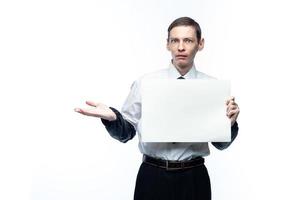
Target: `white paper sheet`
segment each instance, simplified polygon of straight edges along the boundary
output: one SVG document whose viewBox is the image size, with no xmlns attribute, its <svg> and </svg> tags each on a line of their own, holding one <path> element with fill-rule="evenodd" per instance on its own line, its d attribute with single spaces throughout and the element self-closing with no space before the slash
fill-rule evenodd
<svg viewBox="0 0 302 200">
<path fill-rule="evenodd" d="M 230 81 L 212 80 L 189 79 L 185 80 L 157 79 L 147 79 L 142 81 L 142 86 L 141 90 L 142 98 L 142 127 L 141 138 L 143 142 L 223 142 L 230 141 L 231 137 L 231 132 L 230 121 L 226 114 L 226 106 L 225 102 L 230 96 Z"/>
</svg>

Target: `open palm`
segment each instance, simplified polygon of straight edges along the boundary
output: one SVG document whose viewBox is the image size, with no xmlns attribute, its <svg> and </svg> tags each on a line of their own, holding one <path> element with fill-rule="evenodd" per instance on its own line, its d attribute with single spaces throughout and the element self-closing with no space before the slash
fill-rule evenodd
<svg viewBox="0 0 302 200">
<path fill-rule="evenodd" d="M 88 116 L 99 117 L 107 120 L 112 121 L 116 119 L 116 115 L 109 107 L 102 103 L 96 103 L 92 101 L 86 101 L 86 104 L 90 106 L 89 108 L 75 108 L 75 111 L 84 115 Z"/>
</svg>

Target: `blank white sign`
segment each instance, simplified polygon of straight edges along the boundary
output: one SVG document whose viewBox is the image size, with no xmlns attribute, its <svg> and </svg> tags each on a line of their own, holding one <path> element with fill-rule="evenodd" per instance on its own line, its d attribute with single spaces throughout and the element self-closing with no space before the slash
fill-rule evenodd
<svg viewBox="0 0 302 200">
<path fill-rule="evenodd" d="M 225 102 L 230 96 L 230 81 L 190 79 L 183 80 L 165 79 L 146 79 L 142 81 L 141 95 L 142 93 L 142 127 L 141 138 L 143 142 L 223 142 L 230 141 L 231 137 L 231 132 L 230 121 L 226 114 L 226 106 Z"/>
</svg>

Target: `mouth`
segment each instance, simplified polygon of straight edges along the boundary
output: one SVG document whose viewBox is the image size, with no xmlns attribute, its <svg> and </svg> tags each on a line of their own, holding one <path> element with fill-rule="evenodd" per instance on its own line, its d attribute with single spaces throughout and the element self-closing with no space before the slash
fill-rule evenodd
<svg viewBox="0 0 302 200">
<path fill-rule="evenodd" d="M 182 60 L 186 59 L 187 57 L 187 55 L 176 55 L 176 58 Z"/>
</svg>

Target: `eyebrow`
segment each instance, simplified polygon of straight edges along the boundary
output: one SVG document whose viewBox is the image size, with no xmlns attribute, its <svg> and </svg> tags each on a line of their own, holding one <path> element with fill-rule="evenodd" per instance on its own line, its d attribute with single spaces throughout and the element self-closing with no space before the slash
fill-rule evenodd
<svg viewBox="0 0 302 200">
<path fill-rule="evenodd" d="M 179 38 L 175 37 L 171 37 L 168 39 L 173 40 L 171 39 L 176 40 L 177 40 L 184 39 L 182 40 L 186 39 L 195 40 L 195 38 L 191 37 Z"/>
</svg>

